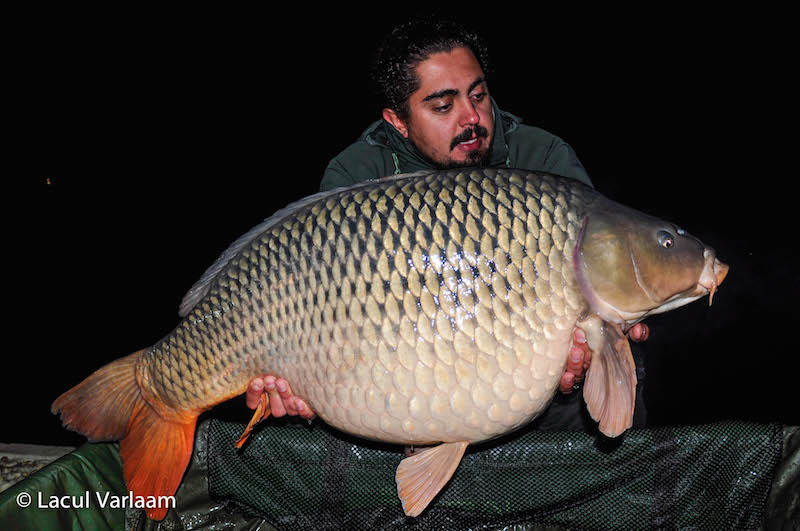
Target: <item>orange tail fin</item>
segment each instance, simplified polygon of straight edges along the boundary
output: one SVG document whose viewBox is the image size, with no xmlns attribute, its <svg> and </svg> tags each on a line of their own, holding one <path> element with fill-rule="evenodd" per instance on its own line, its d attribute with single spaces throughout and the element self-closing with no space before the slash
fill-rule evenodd
<svg viewBox="0 0 800 531">
<path fill-rule="evenodd" d="M 102 367 L 79 384 L 59 397 L 53 404 L 51 411 L 61 415 L 64 426 L 87 436 L 90 441 L 119 440 L 125 480 L 134 497 L 142 496 L 148 502 L 157 503 L 162 506 L 147 509 L 148 517 L 162 521 L 168 510 L 167 497 L 175 494 L 190 459 L 192 451 L 196 417 L 188 417 L 185 422 L 164 419 L 145 399 L 136 381 L 135 370 L 136 360 L 142 355 L 140 351 Z"/>
</svg>

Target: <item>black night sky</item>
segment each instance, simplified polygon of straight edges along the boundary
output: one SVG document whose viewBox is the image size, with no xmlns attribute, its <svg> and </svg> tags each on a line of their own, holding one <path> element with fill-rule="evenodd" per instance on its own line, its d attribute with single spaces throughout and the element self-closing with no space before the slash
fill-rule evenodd
<svg viewBox="0 0 800 531">
<path fill-rule="evenodd" d="M 36 167 L 19 194 L 6 194 L 6 210 L 17 209 L 6 224 L 5 329 L 2 442 L 79 445 L 83 438 L 64 429 L 48 409 L 54 399 L 101 365 L 156 342 L 177 324 L 180 298 L 230 242 L 281 207 L 316 190 L 327 161 L 353 141 L 380 112 L 370 91 L 367 64 L 378 41 L 403 15 L 348 15 L 312 9 L 315 21 L 284 15 L 237 13 L 143 13 L 65 29 L 54 16 L 40 27 L 41 38 L 27 41 L 26 56 L 13 59 L 19 125 L 11 154 L 26 168 Z M 643 15 L 610 24 L 596 14 L 534 12 L 518 21 L 513 15 L 467 16 L 486 37 L 495 64 L 489 87 L 500 107 L 563 138 L 575 149 L 599 191 L 620 202 L 677 223 L 713 247 L 732 268 L 711 309 L 704 301 L 649 320 L 646 397 L 651 424 L 691 424 L 736 419 L 800 425 L 796 340 L 798 294 L 795 165 L 785 161 L 797 135 L 779 127 L 787 117 L 784 42 L 769 30 L 770 17 L 709 13 Z"/>
</svg>

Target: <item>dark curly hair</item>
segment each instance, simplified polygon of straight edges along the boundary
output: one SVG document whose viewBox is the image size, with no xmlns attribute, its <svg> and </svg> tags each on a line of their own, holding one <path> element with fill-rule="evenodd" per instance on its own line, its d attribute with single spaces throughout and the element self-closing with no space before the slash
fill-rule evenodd
<svg viewBox="0 0 800 531">
<path fill-rule="evenodd" d="M 387 35 L 378 50 L 373 62 L 372 74 L 383 108 L 392 108 L 402 119 L 407 119 L 409 114 L 409 97 L 420 87 L 420 81 L 416 74 L 416 67 L 435 53 L 449 52 L 459 47 L 465 47 L 471 50 L 485 73 L 489 73 L 489 57 L 485 43 L 477 33 L 454 21 L 447 20 L 415 19 L 396 27 Z"/>
</svg>

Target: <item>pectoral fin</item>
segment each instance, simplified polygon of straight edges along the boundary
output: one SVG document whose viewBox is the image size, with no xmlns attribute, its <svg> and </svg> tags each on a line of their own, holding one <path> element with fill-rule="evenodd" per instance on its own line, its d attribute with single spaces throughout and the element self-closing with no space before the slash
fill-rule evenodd
<svg viewBox="0 0 800 531">
<path fill-rule="evenodd" d="M 580 324 L 586 333 L 587 341 L 592 352 L 592 361 L 587 373 L 584 395 L 588 410 L 594 420 L 598 421 L 600 432 L 609 437 L 616 437 L 632 426 L 636 392 L 636 369 L 629 343 L 620 326 L 597 319 Z"/>
<path fill-rule="evenodd" d="M 458 466 L 469 443 L 465 442 L 451 442 L 418 451 L 412 456 L 402 460 L 396 472 L 396 480 L 398 492 L 405 514 L 409 516 L 418 516 L 440 491 L 452 476 Z"/>
</svg>

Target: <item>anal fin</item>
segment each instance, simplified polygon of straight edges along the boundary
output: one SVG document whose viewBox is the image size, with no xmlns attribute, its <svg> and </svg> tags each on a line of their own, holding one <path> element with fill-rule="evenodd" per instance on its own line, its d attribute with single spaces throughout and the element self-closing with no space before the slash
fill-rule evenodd
<svg viewBox="0 0 800 531">
<path fill-rule="evenodd" d="M 259 403 L 254 413 L 244 431 L 235 444 L 235 448 L 241 448 L 242 446 L 248 438 L 255 426 L 260 422 L 268 418 L 271 413 L 268 397 L 266 393 L 262 393 L 259 400 Z"/>
<path fill-rule="evenodd" d="M 594 420 L 598 421 L 600 432 L 609 437 L 617 437 L 632 426 L 637 382 L 635 365 L 629 343 L 620 326 L 616 324 L 605 322 L 597 317 L 581 324 L 592 352 L 592 361 L 587 373 L 584 395 L 588 410 Z"/>
<path fill-rule="evenodd" d="M 461 441 L 457 442 L 443 443 L 437 446 L 418 451 L 412 456 L 402 460 L 396 472 L 396 481 L 398 492 L 405 514 L 409 516 L 418 516 L 428 505 L 450 479 L 458 466 L 469 443 Z"/>
</svg>

